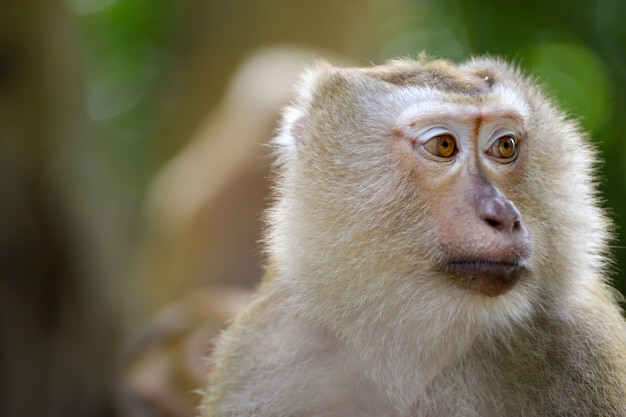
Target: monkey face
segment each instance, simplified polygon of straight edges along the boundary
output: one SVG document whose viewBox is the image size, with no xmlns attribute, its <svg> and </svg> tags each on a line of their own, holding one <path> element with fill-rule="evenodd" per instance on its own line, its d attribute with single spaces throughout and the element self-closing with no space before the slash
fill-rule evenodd
<svg viewBox="0 0 626 417">
<path fill-rule="evenodd" d="M 526 168 L 527 151 L 525 117 L 528 111 L 520 98 L 507 91 L 498 91 L 477 97 L 451 97 L 433 92 L 404 111 L 397 120 L 394 149 L 407 176 L 414 178 L 413 184 L 429 213 L 441 253 L 436 267 L 461 286 L 489 296 L 497 296 L 511 289 L 526 269 L 531 252 L 531 241 L 519 208 L 502 190 L 519 188 L 523 179 L 522 173 Z"/>
</svg>

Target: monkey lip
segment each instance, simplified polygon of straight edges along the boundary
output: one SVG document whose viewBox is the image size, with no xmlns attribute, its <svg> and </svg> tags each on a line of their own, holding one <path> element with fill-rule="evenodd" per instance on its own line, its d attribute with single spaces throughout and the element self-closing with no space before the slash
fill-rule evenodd
<svg viewBox="0 0 626 417">
<path fill-rule="evenodd" d="M 445 264 L 443 271 L 453 277 L 455 281 L 463 287 L 473 290 L 488 296 L 497 296 L 506 292 L 514 286 L 526 268 L 520 260 L 505 260 L 478 259 L 474 260 L 453 260 Z"/>
<path fill-rule="evenodd" d="M 482 259 L 475 260 L 455 260 L 448 262 L 446 268 L 471 271 L 484 271 L 485 273 L 502 272 L 508 271 L 514 269 L 524 268 L 519 261 L 498 260 Z"/>
</svg>

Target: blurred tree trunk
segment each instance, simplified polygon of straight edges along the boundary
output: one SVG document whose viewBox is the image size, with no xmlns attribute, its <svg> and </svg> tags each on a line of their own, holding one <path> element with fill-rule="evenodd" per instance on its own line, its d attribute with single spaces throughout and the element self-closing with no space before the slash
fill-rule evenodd
<svg viewBox="0 0 626 417">
<path fill-rule="evenodd" d="M 59 0 L 26 0 L 5 2 L 0 5 L 0 398 L 0 416 L 99 416 L 108 414 L 108 375 L 111 371 L 119 327 L 112 298 L 115 281 L 107 280 L 115 268 L 118 222 L 114 211 L 107 212 L 108 190 L 100 172 L 89 125 L 83 114 L 82 60 L 75 21 Z M 108 292 L 99 286 L 108 285 Z"/>
</svg>

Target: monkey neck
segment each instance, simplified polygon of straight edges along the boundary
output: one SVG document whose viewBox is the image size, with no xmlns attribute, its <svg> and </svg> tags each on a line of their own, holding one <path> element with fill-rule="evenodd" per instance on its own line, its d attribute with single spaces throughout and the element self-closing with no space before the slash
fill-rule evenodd
<svg viewBox="0 0 626 417">
<path fill-rule="evenodd" d="M 292 305 L 298 317 L 325 331 L 326 337 L 339 342 L 335 344 L 351 369 L 355 368 L 370 381 L 400 410 L 407 410 L 425 393 L 431 383 L 441 372 L 461 358 L 468 352 L 479 335 L 497 326 L 492 318 L 505 301 L 482 300 L 462 290 L 423 285 L 417 291 L 413 277 L 403 285 L 380 288 L 375 291 L 364 288 L 360 292 L 350 291 L 340 294 L 325 289 L 338 287 L 322 284 L 329 276 L 317 279 L 307 279 L 289 282 Z M 350 282 L 359 282 L 365 287 L 369 281 L 366 277 L 354 277 Z M 315 288 L 298 288 L 299 284 L 308 285 L 313 282 L 321 284 Z M 385 282 L 385 277 L 379 277 L 379 282 Z"/>
<path fill-rule="evenodd" d="M 386 394 L 402 409 L 406 409 L 422 394 L 442 371 L 465 355 L 474 342 L 484 325 L 480 320 L 466 316 L 462 313 L 443 309 L 410 321 L 410 325 L 406 327 L 407 319 L 403 318 L 398 323 L 382 323 L 369 327 L 364 327 L 355 331 L 341 332 L 339 338 L 343 341 L 348 353 L 347 357 L 352 358 L 364 374 L 385 388 Z M 369 330 L 378 328 L 373 333 Z"/>
</svg>

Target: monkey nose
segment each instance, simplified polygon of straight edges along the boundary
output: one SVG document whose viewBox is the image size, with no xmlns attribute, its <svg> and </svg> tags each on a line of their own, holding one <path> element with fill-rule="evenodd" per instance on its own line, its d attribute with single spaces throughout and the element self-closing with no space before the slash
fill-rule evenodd
<svg viewBox="0 0 626 417">
<path fill-rule="evenodd" d="M 515 205 L 509 200 L 500 196 L 483 199 L 480 206 L 481 216 L 488 225 L 499 231 L 508 232 L 514 232 L 520 229 L 521 225 L 521 214 Z"/>
</svg>

